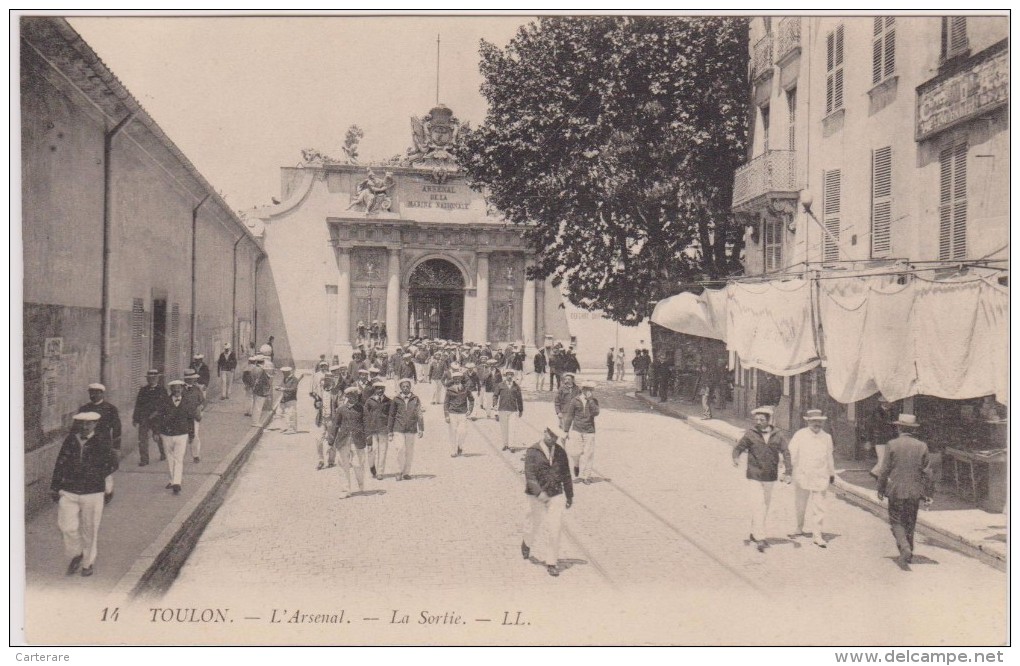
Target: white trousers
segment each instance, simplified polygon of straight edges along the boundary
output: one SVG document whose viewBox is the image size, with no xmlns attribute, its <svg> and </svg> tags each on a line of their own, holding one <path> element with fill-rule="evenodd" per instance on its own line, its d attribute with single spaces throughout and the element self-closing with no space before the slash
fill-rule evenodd
<svg viewBox="0 0 1020 666">
<path fill-rule="evenodd" d="M 375 467 L 377 475 L 381 477 L 385 472 L 387 452 L 388 453 L 389 442 L 387 433 L 383 432 L 370 435 L 371 455 L 371 465 Z"/>
<path fill-rule="evenodd" d="M 559 557 L 563 515 L 566 505 L 566 497 L 562 493 L 554 497 L 543 499 L 530 495 L 528 497 L 530 510 L 529 515 L 529 527 L 524 538 L 525 544 L 529 546 L 532 555 L 539 561 L 547 565 L 557 565 Z"/>
<path fill-rule="evenodd" d="M 767 538 L 766 525 L 767 515 L 771 501 L 775 482 L 767 482 L 751 480 L 752 490 L 750 494 L 751 524 L 751 534 L 757 539 L 763 539 Z"/>
<path fill-rule="evenodd" d="M 252 400 L 252 425 L 257 426 L 261 424 L 262 416 L 267 398 L 264 396 L 253 395 Z"/>
<path fill-rule="evenodd" d="M 297 432 L 297 400 L 290 401 L 281 403 L 281 408 L 282 416 L 286 419 L 287 429 Z"/>
<path fill-rule="evenodd" d="M 467 432 L 467 427 L 466 414 L 450 413 L 448 426 L 451 454 L 456 454 L 463 446 Z"/>
<path fill-rule="evenodd" d="M 92 567 L 97 555 L 98 543 L 98 534 L 104 507 L 104 493 L 76 494 L 61 490 L 58 508 L 58 526 L 62 534 L 66 556 L 70 558 L 83 555 L 82 567 Z"/>
<path fill-rule="evenodd" d="M 511 433 L 513 429 L 512 425 L 512 421 L 516 421 L 519 417 L 518 412 L 506 411 L 500 411 L 499 414 L 500 424 L 502 435 L 502 442 L 505 447 L 510 446 L 510 441 Z"/>
<path fill-rule="evenodd" d="M 359 492 L 364 490 L 364 471 L 366 459 L 366 449 L 357 449 L 352 445 L 349 437 L 343 440 L 337 448 L 337 460 L 342 496 L 347 496 L 351 492 L 350 471 L 353 466 Z"/>
<path fill-rule="evenodd" d="M 433 389 L 433 402 L 437 404 L 441 404 L 444 399 L 444 387 L 443 383 L 441 379 L 432 379 Z"/>
<path fill-rule="evenodd" d="M 200 457 L 202 445 L 200 433 L 200 422 L 195 420 L 194 427 L 194 437 L 191 442 L 192 457 Z"/>
<path fill-rule="evenodd" d="M 579 467 L 579 478 L 588 479 L 592 478 L 595 453 L 596 437 L 595 433 L 583 433 L 572 431 L 567 442 L 567 451 L 572 467 Z"/>
<path fill-rule="evenodd" d="M 221 398 L 229 398 L 233 379 L 233 371 L 224 370 L 219 373 L 221 384 Z"/>
<path fill-rule="evenodd" d="M 795 502 L 797 525 L 797 533 L 811 533 L 816 539 L 821 537 L 825 512 L 825 504 L 827 496 L 827 491 L 814 491 L 795 486 Z"/>
<path fill-rule="evenodd" d="M 414 458 L 414 449 L 417 436 L 415 431 L 410 433 L 396 433 L 396 437 L 400 438 L 397 454 L 398 456 L 398 465 L 401 475 L 410 475 L 411 470 Z"/>
<path fill-rule="evenodd" d="M 167 454 L 168 467 L 171 484 L 181 485 L 182 480 L 185 454 L 188 446 L 188 435 L 163 435 L 164 444 Z"/>
</svg>

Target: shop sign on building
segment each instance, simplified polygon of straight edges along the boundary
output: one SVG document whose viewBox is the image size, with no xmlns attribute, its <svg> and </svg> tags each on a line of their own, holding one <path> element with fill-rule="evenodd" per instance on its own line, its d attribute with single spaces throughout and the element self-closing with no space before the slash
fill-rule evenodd
<svg viewBox="0 0 1020 666">
<path fill-rule="evenodd" d="M 1004 42 L 974 56 L 963 68 L 943 77 L 938 77 L 918 87 L 916 134 L 916 140 L 920 141 L 961 122 L 1005 104 L 1009 95 L 1009 55 Z"/>
</svg>

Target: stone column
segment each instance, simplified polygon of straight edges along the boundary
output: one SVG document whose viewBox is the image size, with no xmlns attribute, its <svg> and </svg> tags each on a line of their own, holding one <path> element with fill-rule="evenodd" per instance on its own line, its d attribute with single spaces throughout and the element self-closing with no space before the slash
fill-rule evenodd
<svg viewBox="0 0 1020 666">
<path fill-rule="evenodd" d="M 522 337 L 525 350 L 535 347 L 536 300 L 536 285 L 534 280 L 527 279 L 527 270 L 535 264 L 532 259 L 528 258 L 525 262 L 525 283 L 523 295 L 522 310 Z"/>
<path fill-rule="evenodd" d="M 399 311 L 400 295 L 401 253 L 399 249 L 390 249 L 388 263 L 389 269 L 388 276 L 386 309 L 387 347 L 390 352 L 401 344 L 401 336 L 402 330 Z"/>
<path fill-rule="evenodd" d="M 345 351 L 351 346 L 350 339 L 351 280 L 351 269 L 350 248 L 338 247 L 338 276 L 337 319 L 336 323 L 337 329 L 336 344 Z M 340 360 L 345 360 L 343 355 Z"/>
<path fill-rule="evenodd" d="M 477 252 L 476 297 L 476 342 L 483 344 L 488 341 L 489 295 L 489 252 Z"/>
</svg>

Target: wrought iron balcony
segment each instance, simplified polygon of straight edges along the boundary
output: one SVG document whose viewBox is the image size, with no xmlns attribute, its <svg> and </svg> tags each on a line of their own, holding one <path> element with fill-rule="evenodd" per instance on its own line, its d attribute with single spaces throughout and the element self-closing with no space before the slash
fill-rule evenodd
<svg viewBox="0 0 1020 666">
<path fill-rule="evenodd" d="M 776 199 L 797 198 L 799 189 L 796 182 L 795 153 L 790 150 L 768 150 L 740 167 L 735 171 L 732 201 L 732 209 L 737 212 L 744 212 L 772 202 Z"/>
<path fill-rule="evenodd" d="M 801 17 L 786 17 L 779 24 L 776 49 L 775 58 L 777 64 L 783 64 L 801 52 Z"/>
<path fill-rule="evenodd" d="M 773 34 L 767 34 L 754 45 L 752 61 L 752 80 L 756 81 L 761 78 L 771 74 L 773 66 Z"/>
</svg>

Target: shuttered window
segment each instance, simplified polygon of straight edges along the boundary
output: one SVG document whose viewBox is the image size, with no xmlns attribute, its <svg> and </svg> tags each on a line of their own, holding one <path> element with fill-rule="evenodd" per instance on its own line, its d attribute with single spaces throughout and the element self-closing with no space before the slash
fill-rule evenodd
<svg viewBox="0 0 1020 666">
<path fill-rule="evenodd" d="M 833 31 L 828 33 L 826 42 L 827 48 L 826 115 L 843 108 L 844 98 L 844 25 L 840 25 Z"/>
<path fill-rule="evenodd" d="M 891 249 L 890 229 L 892 216 L 891 147 L 885 147 L 872 151 L 872 175 L 871 254 L 873 258 L 887 257 L 890 253 Z"/>
<path fill-rule="evenodd" d="M 181 375 L 180 358 L 181 354 L 180 345 L 180 309 L 178 303 L 173 303 L 171 308 L 170 325 L 170 349 L 169 358 L 167 362 L 167 376 L 176 379 Z"/>
<path fill-rule="evenodd" d="M 943 17 L 942 22 L 942 59 L 948 59 L 964 53 L 969 49 L 969 42 L 967 36 L 967 17 Z"/>
<path fill-rule="evenodd" d="M 824 171 L 824 179 L 823 223 L 826 231 L 823 241 L 823 261 L 839 261 L 839 245 L 841 210 L 841 170 Z"/>
<path fill-rule="evenodd" d="M 960 143 L 940 151 L 939 260 L 966 259 L 967 249 L 967 200 L 966 196 L 967 184 L 967 162 L 968 144 Z"/>
<path fill-rule="evenodd" d="M 145 325 L 144 298 L 134 298 L 132 304 L 131 327 L 131 376 L 133 382 L 143 375 L 145 340 Z"/>
<path fill-rule="evenodd" d="M 787 92 L 788 114 L 789 121 L 788 128 L 788 147 L 791 151 L 795 150 L 796 146 L 795 132 L 796 128 L 796 110 L 797 92 L 795 87 Z"/>
<path fill-rule="evenodd" d="M 873 32 L 873 78 L 872 83 L 877 84 L 894 73 L 895 69 L 895 17 L 875 17 Z"/>
<path fill-rule="evenodd" d="M 773 218 L 766 218 L 764 225 L 764 249 L 765 271 L 774 271 L 782 268 L 783 224 L 781 219 Z"/>
</svg>

